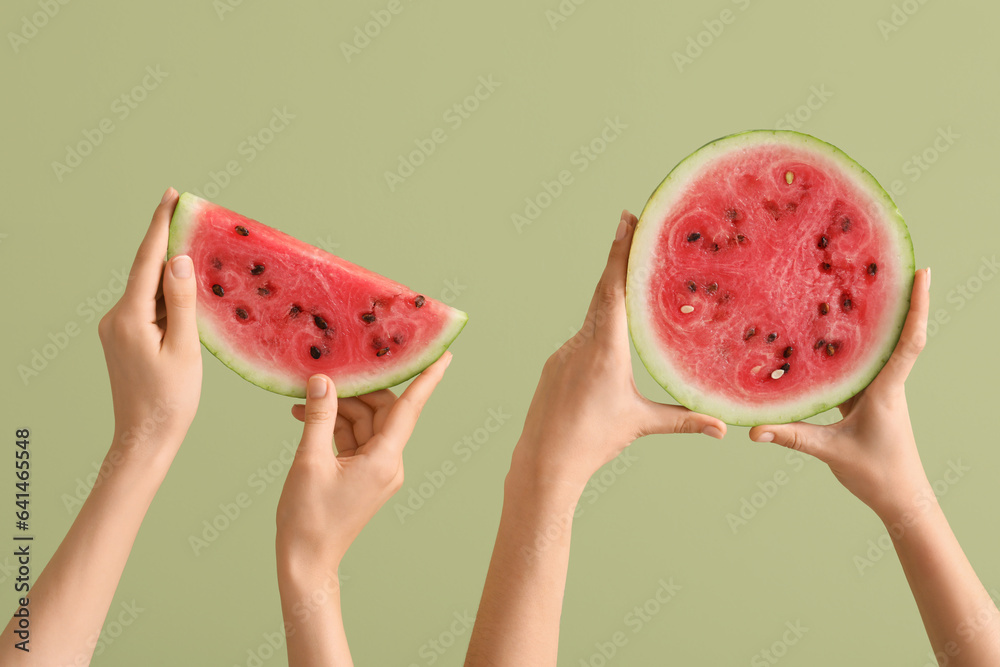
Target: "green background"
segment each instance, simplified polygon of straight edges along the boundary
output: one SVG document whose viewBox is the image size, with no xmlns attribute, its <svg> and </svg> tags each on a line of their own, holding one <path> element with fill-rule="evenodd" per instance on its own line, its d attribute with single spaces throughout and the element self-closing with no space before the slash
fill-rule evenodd
<svg viewBox="0 0 1000 667">
<path fill-rule="evenodd" d="M 940 483 L 942 506 L 988 590 L 1000 590 L 995 412 L 997 288 L 991 263 L 1000 241 L 995 209 L 999 50 L 994 39 L 1000 6 L 984 0 L 863 1 L 721 0 L 706 3 L 584 2 L 553 24 L 558 1 L 401 0 L 401 12 L 348 61 L 342 49 L 389 0 L 337 4 L 187 1 L 153 5 L 121 1 L 64 4 L 29 40 L 0 47 L 2 82 L 0 269 L 4 291 L 2 394 L 4 451 L 12 452 L 15 426 L 32 428 L 36 574 L 77 514 L 65 502 L 105 454 L 112 430 L 110 392 L 89 298 L 102 314 L 119 288 L 113 273 L 127 267 L 164 187 L 196 192 L 451 303 L 471 314 L 451 367 L 405 452 L 407 483 L 357 539 L 343 566 L 343 602 L 349 637 L 358 665 L 460 665 L 469 636 L 452 615 L 475 612 L 498 521 L 503 477 L 542 363 L 581 321 L 623 207 L 637 211 L 675 162 L 715 136 L 784 122 L 838 145 L 881 179 L 906 188 L 896 199 L 910 227 L 919 265 L 934 267 L 933 308 L 942 315 L 908 386 L 915 429 L 929 478 L 941 481 L 951 462 L 964 471 L 954 484 Z M 928 665 L 928 641 L 895 557 L 876 546 L 885 531 L 872 513 L 837 484 L 823 464 L 747 440 L 745 429 L 732 428 L 722 443 L 698 436 L 650 437 L 630 448 L 635 462 L 585 497 L 577 524 L 563 619 L 560 665 L 602 664 L 596 645 L 623 630 L 629 641 L 608 664 L 768 664 L 755 654 L 781 640 L 787 621 L 809 629 L 781 659 L 781 665 Z M 144 611 L 94 659 L 100 665 L 247 665 L 281 623 L 273 556 L 274 512 L 285 470 L 278 453 L 300 432 L 286 400 L 245 382 L 206 353 L 203 399 L 195 423 L 142 528 L 109 616 L 133 601 Z M 439 126 L 448 138 L 393 192 L 384 175 Z M 518 231 L 510 219 L 566 168 L 574 179 L 534 222 Z M 393 510 L 449 459 L 458 471 L 403 523 Z M 197 556 L 189 541 L 242 492 L 253 502 Z M 27 383 L 17 371 L 71 322 L 82 330 Z M 107 117 L 115 127 L 69 174 L 52 167 Z M 683 588 L 636 632 L 625 616 L 672 579 Z M 457 128 L 443 115 L 491 76 L 500 84 Z M 744 526 L 727 522 L 779 471 L 788 479 Z M 41 6 L 29 0 L 10 0 L 0 12 L 4 33 L 19 33 Z M 275 107 L 295 117 L 252 159 L 240 144 L 269 125 Z M 608 118 L 628 126 L 581 172 L 577 151 L 599 136 Z M 636 361 L 636 381 L 650 397 L 669 400 Z M 9 556 L 0 576 L 5 610 L 14 608 Z M 207 185 L 232 159 L 241 172 L 217 190 Z M 467 436 L 485 442 L 467 461 L 453 447 Z M 166 78 L 134 95 L 147 67 L 160 68 Z M 490 408 L 511 415 L 500 429 L 485 437 Z M 13 476 L 2 473 L 0 506 L 13 506 Z M 277 476 L 261 490 L 250 478 L 270 463 Z M 673 55 L 690 47 L 697 58 L 679 68 Z M 144 97 L 124 118 L 120 96 Z M 911 159 L 925 153 L 935 161 L 922 171 Z M 283 648 L 261 664 L 286 664 Z M 441 655 L 428 644 L 453 641 Z M 950 128 L 953 141 L 933 143 Z"/>
</svg>

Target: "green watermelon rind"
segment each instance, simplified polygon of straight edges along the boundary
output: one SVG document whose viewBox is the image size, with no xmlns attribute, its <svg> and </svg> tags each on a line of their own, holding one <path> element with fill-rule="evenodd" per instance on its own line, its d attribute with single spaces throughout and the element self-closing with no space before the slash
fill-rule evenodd
<svg viewBox="0 0 1000 667">
<path fill-rule="evenodd" d="M 894 201 L 872 174 L 838 148 L 811 135 L 792 131 L 774 130 L 753 130 L 725 136 L 707 143 L 676 165 L 649 197 L 637 225 L 630 254 L 626 290 L 626 307 L 631 338 L 640 359 L 652 377 L 680 404 L 694 411 L 715 416 L 732 425 L 749 426 L 795 422 L 832 409 L 862 391 L 878 374 L 890 357 L 901 335 L 909 309 L 915 266 L 912 241 L 906 224 Z M 880 205 L 894 235 L 901 279 L 899 304 L 883 341 L 866 364 L 853 376 L 845 378 L 835 387 L 824 393 L 823 399 L 811 396 L 776 406 L 760 407 L 743 406 L 742 410 L 730 400 L 714 400 L 700 390 L 688 386 L 659 350 L 646 311 L 642 275 L 649 275 L 643 260 L 651 256 L 654 245 L 652 237 L 647 241 L 642 237 L 659 232 L 659 225 L 649 219 L 678 193 L 671 192 L 676 182 L 684 183 L 684 178 L 737 144 L 747 145 L 757 142 L 777 143 L 781 141 L 823 154 L 831 159 Z"/>
<path fill-rule="evenodd" d="M 468 319 L 467 313 L 448 307 L 451 316 L 438 337 L 428 345 L 423 353 L 395 371 L 360 380 L 338 382 L 336 386 L 338 397 L 358 396 L 398 385 L 414 377 L 440 358 L 463 329 Z M 202 343 L 217 359 L 246 380 L 271 392 L 297 398 L 305 398 L 305 383 L 258 370 L 227 349 L 223 336 L 219 335 L 208 320 L 196 314 L 200 339 Z M 182 193 L 170 223 L 168 243 L 168 259 L 177 254 L 186 246 L 189 233 L 200 209 L 207 201 L 189 193 Z"/>
</svg>

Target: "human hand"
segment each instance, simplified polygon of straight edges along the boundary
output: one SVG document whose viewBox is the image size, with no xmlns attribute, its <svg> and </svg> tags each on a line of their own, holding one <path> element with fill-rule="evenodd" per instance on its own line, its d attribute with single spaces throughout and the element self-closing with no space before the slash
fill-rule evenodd
<svg viewBox="0 0 1000 667">
<path fill-rule="evenodd" d="M 514 455 L 515 464 L 524 464 L 547 479 L 568 483 L 581 490 L 592 474 L 623 451 L 630 443 L 641 436 L 658 433 L 702 433 L 717 438 L 723 438 L 727 426 L 719 419 L 692 412 L 683 407 L 652 402 L 639 393 L 633 378 L 625 302 L 626 275 L 629 252 L 637 219 L 627 211 L 623 211 L 606 267 L 596 289 L 581 329 L 547 360 L 528 412 L 522 434 Z"/>
<path fill-rule="evenodd" d="M 333 382 L 325 375 L 312 376 L 308 382 L 306 403 L 293 406 L 293 415 L 305 424 L 302 437 L 278 502 L 276 546 L 280 572 L 297 580 L 323 581 L 334 575 L 349 546 L 381 506 L 403 485 L 402 453 L 423 408 L 451 361 L 451 352 L 446 353 L 417 377 L 398 398 L 388 389 L 361 396 L 338 399 Z M 336 443 L 337 454 L 331 446 L 331 439 Z"/>
<path fill-rule="evenodd" d="M 917 272 L 912 290 L 910 309 L 899 341 L 887 364 L 865 390 L 838 407 L 844 419 L 832 425 L 822 426 L 801 422 L 789 424 L 755 426 L 750 432 L 751 439 L 760 442 L 773 442 L 814 456 L 827 464 L 840 482 L 886 522 L 894 521 L 932 493 L 916 447 L 907 407 L 904 383 L 925 343 L 929 303 L 930 268 Z"/>
<path fill-rule="evenodd" d="M 176 453 L 195 415 L 200 397 L 202 370 L 200 344 L 195 317 L 196 285 L 191 258 L 181 255 L 165 263 L 170 219 L 178 199 L 178 193 L 171 188 L 164 193 L 134 260 L 124 295 L 101 319 L 97 330 L 103 346 L 110 379 L 115 419 L 115 445 L 130 447 L 140 442 L 164 445 L 170 456 Z"/>
</svg>

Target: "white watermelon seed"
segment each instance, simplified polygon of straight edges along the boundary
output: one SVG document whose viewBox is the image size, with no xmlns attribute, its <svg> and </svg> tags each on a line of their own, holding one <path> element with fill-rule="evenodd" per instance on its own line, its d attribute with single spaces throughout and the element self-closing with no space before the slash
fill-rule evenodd
<svg viewBox="0 0 1000 667">
<path fill-rule="evenodd" d="M 784 375 L 785 371 L 779 368 L 772 372 L 771 377 L 776 380 L 780 378 Z"/>
<path fill-rule="evenodd" d="M 685 305 L 680 308 L 682 313 L 688 314 L 694 311 L 694 307 L 689 305 Z"/>
<path fill-rule="evenodd" d="M 756 366 L 750 371 L 754 374 L 758 373 L 761 370 L 762 366 L 760 365 Z"/>
<path fill-rule="evenodd" d="M 792 184 L 794 179 L 794 174 L 792 171 L 788 171 L 785 175 L 785 179 L 787 184 Z"/>
</svg>

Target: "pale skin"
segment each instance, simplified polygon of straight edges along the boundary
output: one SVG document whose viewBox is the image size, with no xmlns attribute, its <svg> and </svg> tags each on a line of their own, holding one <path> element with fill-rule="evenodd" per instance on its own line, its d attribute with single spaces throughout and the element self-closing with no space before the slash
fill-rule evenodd
<svg viewBox="0 0 1000 667">
<path fill-rule="evenodd" d="M 636 218 L 625 211 L 608 261 L 582 330 L 546 362 L 506 479 L 500 526 L 465 664 L 471 666 L 556 665 L 559 625 L 569 557 L 572 514 L 589 477 L 637 437 L 651 433 L 699 432 L 721 438 L 726 428 L 721 422 L 671 406 L 657 406 L 638 395 L 633 384 L 624 307 L 625 267 Z M 749 436 L 759 442 L 773 442 L 814 456 L 827 463 L 841 483 L 876 512 L 893 535 L 895 546 L 937 658 L 953 667 L 994 667 L 1000 663 L 1000 614 L 980 582 L 947 523 L 920 462 L 907 410 L 904 383 L 926 340 L 930 269 L 916 273 L 909 315 L 900 340 L 888 364 L 868 388 L 839 407 L 844 419 L 830 427 L 800 423 L 754 427 Z"/>
<path fill-rule="evenodd" d="M 402 453 L 422 410 L 451 360 L 451 352 L 447 352 L 418 376 L 398 398 L 389 390 L 338 400 L 333 382 L 327 376 L 318 375 L 308 379 L 306 404 L 293 406 L 293 415 L 304 423 L 303 434 L 278 503 L 276 545 L 279 590 L 286 632 L 289 667 L 343 667 L 353 665 L 343 624 L 339 588 L 338 568 L 348 548 L 366 524 L 403 483 Z"/>
<path fill-rule="evenodd" d="M 168 188 L 155 212 L 133 264 L 123 298 L 101 319 L 98 329 L 108 367 L 115 420 L 112 442 L 98 479 L 66 536 L 30 590 L 30 653 L 16 649 L 12 640 L 17 618 L 8 623 L 0 649 L 0 665 L 88 665 L 141 523 L 190 426 L 199 402 L 202 373 L 200 346 L 195 319 L 195 281 L 190 257 L 182 256 L 165 263 L 169 221 L 178 198 L 177 192 Z"/>
<path fill-rule="evenodd" d="M 626 211 L 622 215 L 604 272 L 596 289 L 581 330 L 546 361 L 507 475 L 499 530 L 465 664 L 471 666 L 500 665 L 556 665 L 560 618 L 570 551 L 572 515 L 590 477 L 640 436 L 658 433 L 701 433 L 721 439 L 727 426 L 718 419 L 645 399 L 637 390 L 633 378 L 624 298 L 628 254 L 637 218 Z"/>
</svg>

